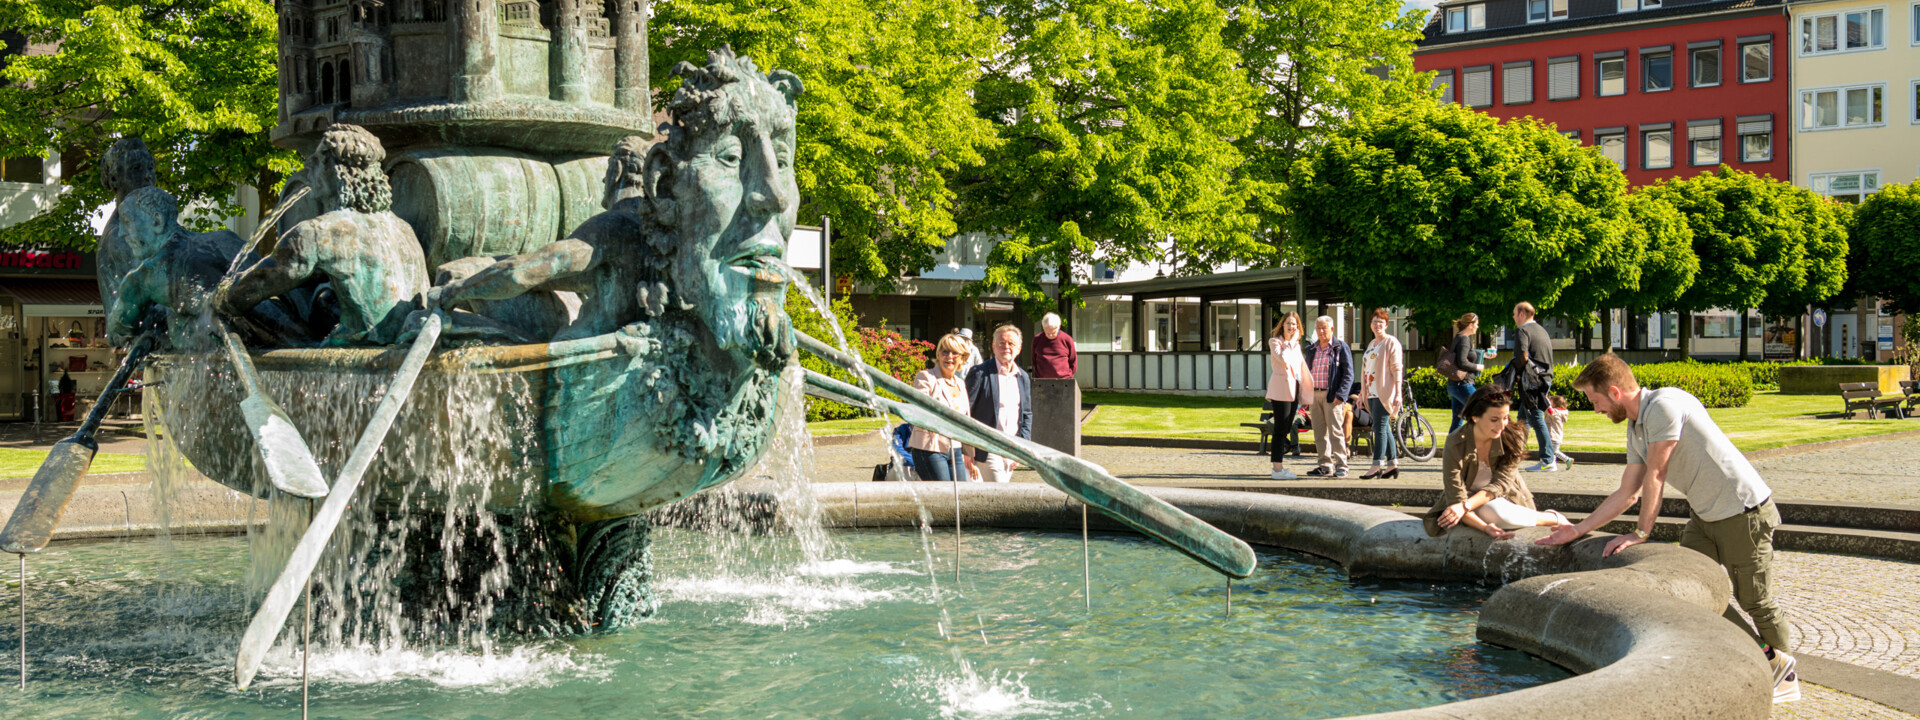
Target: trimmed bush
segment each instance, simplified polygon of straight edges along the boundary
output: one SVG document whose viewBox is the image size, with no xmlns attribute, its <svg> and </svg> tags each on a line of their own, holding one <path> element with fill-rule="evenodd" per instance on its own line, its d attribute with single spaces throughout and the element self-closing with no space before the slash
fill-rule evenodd
<svg viewBox="0 0 1920 720">
<path fill-rule="evenodd" d="M 1709 408 L 1745 407 L 1751 400 L 1755 386 L 1752 371 L 1743 366 L 1763 363 L 1733 364 L 1713 364 L 1694 362 L 1639 364 L 1633 367 L 1635 378 L 1644 388 L 1678 387 L 1691 393 Z M 1450 407 L 1443 380 L 1431 366 L 1413 370 L 1409 383 L 1420 407 L 1447 411 Z M 1567 398 L 1570 410 L 1593 410 L 1584 394 L 1574 389 L 1572 384 L 1582 366 L 1564 365 L 1556 367 L 1552 392 Z M 1491 367 L 1476 380 L 1476 387 L 1490 382 L 1505 366 Z M 1777 365 L 1772 371 L 1777 379 Z"/>
</svg>

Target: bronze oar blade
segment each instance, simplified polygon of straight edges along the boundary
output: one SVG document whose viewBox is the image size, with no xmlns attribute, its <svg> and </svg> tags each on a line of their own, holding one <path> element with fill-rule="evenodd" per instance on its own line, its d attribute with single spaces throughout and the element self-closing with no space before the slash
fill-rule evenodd
<svg viewBox="0 0 1920 720">
<path fill-rule="evenodd" d="M 71 436 L 56 443 L 20 499 L 0 536 L 0 551 L 11 553 L 36 553 L 49 543 L 57 522 L 89 468 L 97 450 L 90 441 Z"/>
</svg>

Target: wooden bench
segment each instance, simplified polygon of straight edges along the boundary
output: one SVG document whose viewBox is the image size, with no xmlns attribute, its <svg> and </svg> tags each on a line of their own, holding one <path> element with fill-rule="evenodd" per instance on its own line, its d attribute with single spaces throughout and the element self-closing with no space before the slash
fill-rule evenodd
<svg viewBox="0 0 1920 720">
<path fill-rule="evenodd" d="M 1901 381 L 1900 386 L 1902 390 L 1904 401 L 1901 406 L 1901 410 L 1904 416 L 1912 417 L 1914 408 L 1920 407 L 1920 381 Z"/>
<path fill-rule="evenodd" d="M 1269 444 L 1273 429 L 1271 422 L 1243 422 L 1239 426 L 1256 429 L 1260 433 L 1259 450 L 1260 454 L 1266 454 L 1270 452 Z"/>
<path fill-rule="evenodd" d="M 1857 383 L 1840 383 L 1839 387 L 1844 405 L 1846 418 L 1851 419 L 1857 410 L 1866 409 L 1869 419 L 1878 419 L 1882 408 L 1890 408 L 1896 417 L 1904 418 L 1901 405 L 1906 398 L 1896 395 L 1882 395 L 1876 382 L 1859 382 Z"/>
</svg>

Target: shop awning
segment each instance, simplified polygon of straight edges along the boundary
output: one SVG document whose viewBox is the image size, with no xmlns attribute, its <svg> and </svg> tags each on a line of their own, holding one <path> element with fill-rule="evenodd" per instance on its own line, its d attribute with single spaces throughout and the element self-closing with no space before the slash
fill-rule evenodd
<svg viewBox="0 0 1920 720">
<path fill-rule="evenodd" d="M 97 282 L 90 280 L 54 279 L 27 279 L 11 278 L 0 281 L 0 292 L 6 292 L 21 303 L 23 316 L 104 316 Z"/>
</svg>

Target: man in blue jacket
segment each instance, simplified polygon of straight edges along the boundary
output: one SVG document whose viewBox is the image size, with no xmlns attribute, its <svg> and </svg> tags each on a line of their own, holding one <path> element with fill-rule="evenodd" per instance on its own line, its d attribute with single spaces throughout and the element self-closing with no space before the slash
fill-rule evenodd
<svg viewBox="0 0 1920 720">
<path fill-rule="evenodd" d="M 1306 474 L 1313 476 L 1347 477 L 1348 447 L 1347 434 L 1352 417 L 1350 410 L 1343 407 L 1354 378 L 1352 353 L 1346 343 L 1333 335 L 1334 321 L 1330 316 L 1320 316 L 1316 322 L 1316 342 L 1304 348 L 1303 354 L 1314 380 L 1316 391 L 1309 408 L 1318 456 L 1318 466 Z"/>
<path fill-rule="evenodd" d="M 1017 366 L 1015 361 L 1021 349 L 1023 332 L 1013 324 L 1002 324 L 989 335 L 992 359 L 968 369 L 965 383 L 972 418 L 1006 434 L 1025 439 L 1031 439 L 1032 415 L 1031 385 L 1029 376 Z M 976 459 L 984 470 L 986 480 L 994 482 L 1010 482 L 1015 464 L 1010 458 L 989 454 L 985 450 L 975 449 Z"/>
</svg>

